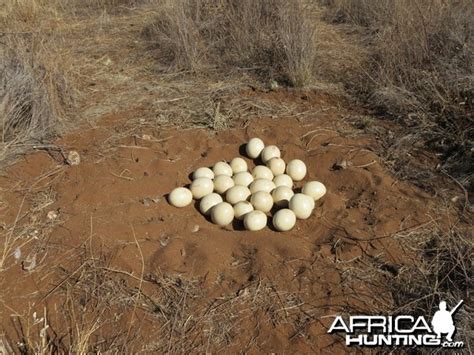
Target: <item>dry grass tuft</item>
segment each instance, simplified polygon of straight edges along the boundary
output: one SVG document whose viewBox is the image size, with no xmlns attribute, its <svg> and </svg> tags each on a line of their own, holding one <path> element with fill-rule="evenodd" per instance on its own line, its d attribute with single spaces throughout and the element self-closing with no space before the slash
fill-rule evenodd
<svg viewBox="0 0 474 355">
<path fill-rule="evenodd" d="M 437 308 L 440 301 L 445 300 L 449 306 L 454 306 L 461 300 L 468 300 L 474 284 L 472 273 L 472 261 L 474 246 L 468 227 L 460 225 L 453 225 L 448 228 L 443 227 L 434 221 L 428 226 L 397 234 L 395 238 L 403 249 L 406 260 L 401 264 L 395 264 L 387 260 L 387 255 L 382 254 L 374 257 L 365 257 L 353 263 L 340 265 L 343 277 L 343 282 L 349 285 L 356 295 L 358 305 L 347 309 L 349 313 L 370 311 L 374 314 L 407 314 L 415 316 L 423 316 L 430 320 Z M 473 340 L 471 325 L 474 320 L 472 306 L 465 302 L 456 315 L 457 340 L 462 340 L 468 350 Z M 380 297 L 373 298 L 375 289 Z"/>
<path fill-rule="evenodd" d="M 62 131 L 66 126 L 67 111 L 72 107 L 74 94 L 69 81 L 65 73 L 68 69 L 67 55 L 58 48 L 58 37 L 51 34 L 57 29 L 57 17 L 54 8 L 40 1 L 24 0 L 15 2 L 10 1 L 0 14 L 0 55 L 0 117 L 1 123 L 0 164 L 17 154 L 25 151 L 31 144 L 38 143 Z"/>
<path fill-rule="evenodd" d="M 165 275 L 158 273 L 150 273 L 141 278 L 111 266 L 110 255 L 101 254 L 90 257 L 84 248 L 83 259 L 77 266 L 59 269 L 57 285 L 45 297 L 54 297 L 58 306 L 54 313 L 47 317 L 45 308 L 44 324 L 28 317 L 17 317 L 14 322 L 16 335 L 10 334 L 11 339 L 17 340 L 18 350 L 28 353 L 69 352 L 83 353 L 108 351 L 125 352 L 155 352 L 178 353 L 221 351 L 233 346 L 248 350 L 257 344 L 261 329 L 276 328 L 282 325 L 290 326 L 292 337 L 303 336 L 308 325 L 315 321 L 314 308 L 302 301 L 298 294 L 278 289 L 269 280 L 258 280 L 238 292 L 219 296 L 210 296 L 201 279 L 188 279 L 179 275 Z M 154 329 L 151 337 L 146 333 L 141 333 L 142 326 Z M 143 288 L 136 285 L 143 284 Z"/>
<path fill-rule="evenodd" d="M 398 118 L 400 122 L 418 134 L 425 144 L 443 155 L 445 168 L 463 179 L 463 185 L 472 187 L 473 181 L 472 158 L 474 135 L 473 127 L 474 83 L 473 69 L 474 45 L 472 37 L 474 12 L 472 2 L 467 0 L 449 2 L 441 0 L 398 1 L 338 0 L 324 1 L 329 7 L 328 18 L 335 22 L 350 25 L 351 30 L 357 29 L 363 36 L 363 42 L 369 53 L 369 59 L 359 68 L 360 76 L 347 78 L 342 71 L 339 79 L 354 93 L 383 114 L 387 113 Z"/>
<path fill-rule="evenodd" d="M 153 313 L 162 326 L 159 338 L 146 346 L 146 351 L 171 352 L 185 352 L 196 351 L 200 352 L 221 351 L 231 346 L 240 345 L 242 349 L 246 349 L 253 345 L 261 327 L 276 327 L 281 324 L 287 324 L 293 328 L 295 336 L 300 333 L 313 317 L 308 305 L 299 298 L 297 294 L 277 289 L 271 282 L 262 280 L 251 284 L 237 293 L 215 298 L 206 297 L 206 291 L 199 280 L 188 280 L 178 277 L 172 277 L 154 274 L 146 278 L 158 286 L 154 294 L 147 298 Z"/>
<path fill-rule="evenodd" d="M 177 1 L 157 1 L 155 19 L 145 32 L 147 38 L 160 49 L 160 61 L 166 66 L 176 70 L 187 70 L 195 72 L 211 67 L 233 67 L 242 68 L 251 66 L 265 78 L 278 80 L 294 86 L 304 86 L 313 82 L 316 53 L 316 28 L 309 15 L 313 9 L 301 1 L 290 3 L 280 0 L 265 1 L 202 0 L 181 0 Z"/>
</svg>

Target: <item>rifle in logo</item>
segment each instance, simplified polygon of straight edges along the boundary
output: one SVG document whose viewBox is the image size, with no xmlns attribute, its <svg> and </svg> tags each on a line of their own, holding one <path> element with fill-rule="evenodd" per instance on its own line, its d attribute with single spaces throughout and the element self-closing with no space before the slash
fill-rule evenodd
<svg viewBox="0 0 474 355">
<path fill-rule="evenodd" d="M 462 304 L 464 300 L 461 300 L 451 311 L 447 311 L 447 306 L 445 301 L 441 301 L 439 304 L 439 310 L 435 312 L 435 313 L 431 322 L 433 329 L 437 336 L 437 338 L 441 338 L 441 334 L 446 334 L 446 340 L 451 341 L 453 336 L 456 329 L 453 320 L 453 316 Z"/>
</svg>

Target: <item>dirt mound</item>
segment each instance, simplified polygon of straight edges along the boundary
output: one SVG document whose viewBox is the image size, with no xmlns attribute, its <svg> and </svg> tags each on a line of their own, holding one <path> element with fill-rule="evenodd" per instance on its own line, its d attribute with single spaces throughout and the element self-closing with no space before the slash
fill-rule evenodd
<svg viewBox="0 0 474 355">
<path fill-rule="evenodd" d="M 81 165 L 67 166 L 61 164 L 62 155 L 55 151 L 34 153 L 17 164 L 0 181 L 5 202 L 2 213 L 6 232 L 13 242 L 4 265 L 9 265 L 4 282 L 8 287 L 2 296 L 1 321 L 11 338 L 18 336 L 18 325 L 33 313 L 48 309 L 51 328 L 57 327 L 62 318 L 56 313 L 66 305 L 68 292 L 79 292 L 82 296 L 69 301 L 87 308 L 88 300 L 106 296 L 97 291 L 76 291 L 93 263 L 99 271 L 112 273 L 133 290 L 121 301 L 131 325 L 134 318 L 139 324 L 134 333 L 125 325 L 132 350 L 147 344 L 149 350 L 204 350 L 246 344 L 248 350 L 275 351 L 287 348 L 304 351 L 338 346 L 335 337 L 325 335 L 326 316 L 342 311 L 355 297 L 342 281 L 337 265 L 367 255 L 375 256 L 384 249 L 391 257 L 393 262 L 403 264 L 403 257 L 392 235 L 398 231 L 415 227 L 427 220 L 425 213 L 432 203 L 424 193 L 405 183 L 394 180 L 384 169 L 379 157 L 374 152 L 378 144 L 369 137 L 357 136 L 337 120 L 337 116 L 330 112 L 320 116 L 280 119 L 263 118 L 244 123 L 232 129 L 216 132 L 203 129 L 173 129 L 159 130 L 146 126 L 131 134 L 116 129 L 129 118 L 129 113 L 104 118 L 99 126 L 81 134 L 72 134 L 59 141 L 58 145 L 77 149 L 81 155 Z M 212 166 L 216 161 L 241 155 L 243 143 L 255 136 L 280 147 L 285 160 L 300 158 L 308 164 L 308 179 L 323 181 L 329 192 L 317 205 L 312 217 L 298 223 L 291 232 L 280 233 L 268 228 L 258 232 L 246 232 L 239 223 L 222 229 L 204 218 L 193 205 L 179 210 L 169 205 L 165 197 L 174 187 L 189 184 L 189 173 L 201 166 Z M 157 291 L 170 290 L 158 297 L 190 295 L 187 305 L 196 311 L 177 335 L 156 315 Z M 228 330 L 217 337 L 219 318 L 209 318 L 209 308 L 219 300 L 236 312 L 227 317 Z M 188 348 L 170 348 L 170 340 L 158 345 L 155 338 L 165 328 L 170 339 L 186 336 L 195 340 Z M 94 341 L 100 342 L 112 328 L 104 323 L 94 333 Z M 234 329 L 236 318 L 245 325 L 245 333 Z M 100 283 L 96 278 L 92 284 L 104 285 L 113 278 L 108 273 Z M 18 246 L 21 254 L 15 264 L 12 254 Z M 59 217 L 48 220 L 47 211 L 56 211 Z M 117 285 L 104 294 L 119 294 Z M 189 328 L 192 317 L 202 320 Z M 169 280 L 170 289 L 163 286 L 163 278 Z M 310 103 L 324 107 L 323 102 Z M 18 320 L 11 323 L 13 313 Z M 36 264 L 28 271 L 34 258 Z M 250 167 L 255 163 L 247 159 Z"/>
</svg>

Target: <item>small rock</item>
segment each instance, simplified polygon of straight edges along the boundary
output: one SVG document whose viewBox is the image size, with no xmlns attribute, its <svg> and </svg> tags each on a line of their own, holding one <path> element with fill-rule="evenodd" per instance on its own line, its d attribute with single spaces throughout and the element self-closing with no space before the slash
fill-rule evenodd
<svg viewBox="0 0 474 355">
<path fill-rule="evenodd" d="M 80 156 L 78 152 L 76 151 L 70 151 L 68 154 L 67 159 L 67 163 L 72 166 L 79 165 L 80 163 Z"/>
<path fill-rule="evenodd" d="M 52 221 L 58 218 L 58 212 L 53 210 L 52 210 L 48 212 L 47 215 L 48 220 Z"/>
<path fill-rule="evenodd" d="M 146 207 L 149 207 L 150 205 L 151 200 L 148 198 L 144 198 L 141 200 L 142 204 Z"/>
<path fill-rule="evenodd" d="M 144 140 L 151 141 L 153 139 L 151 135 L 145 134 L 143 134 L 141 138 Z"/>
<path fill-rule="evenodd" d="M 20 259 L 22 254 L 21 251 L 20 247 L 17 247 L 15 250 L 13 255 L 16 260 L 19 260 Z"/>
<path fill-rule="evenodd" d="M 160 241 L 159 242 L 162 247 L 166 247 L 169 244 L 170 238 L 169 236 L 164 236 L 158 240 Z"/>
<path fill-rule="evenodd" d="M 195 224 L 197 225 L 194 225 L 192 229 L 192 233 L 195 233 L 199 231 L 200 229 L 199 225 Z"/>
<path fill-rule="evenodd" d="M 36 255 L 35 253 L 32 257 L 28 256 L 25 261 L 24 260 L 21 264 L 24 271 L 30 271 L 36 268 Z"/>
<path fill-rule="evenodd" d="M 352 162 L 344 160 L 341 161 L 336 163 L 332 165 L 332 170 L 341 170 L 346 169 L 351 166 L 352 166 Z"/>
<path fill-rule="evenodd" d="M 249 296 L 250 292 L 248 288 L 246 288 L 239 290 L 238 295 L 238 296 L 245 297 Z"/>
<path fill-rule="evenodd" d="M 275 80 L 270 80 L 269 85 L 270 92 L 271 91 L 273 91 L 278 89 L 279 87 L 279 85 L 277 81 Z"/>
</svg>

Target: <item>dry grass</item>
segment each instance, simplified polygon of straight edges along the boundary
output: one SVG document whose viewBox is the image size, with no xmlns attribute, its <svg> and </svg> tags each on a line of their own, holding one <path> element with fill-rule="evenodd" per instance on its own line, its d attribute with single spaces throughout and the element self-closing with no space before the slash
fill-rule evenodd
<svg viewBox="0 0 474 355">
<path fill-rule="evenodd" d="M 235 294 L 231 293 L 217 297 L 209 295 L 210 290 L 205 287 L 201 279 L 189 279 L 179 275 L 166 275 L 159 273 L 148 273 L 141 278 L 111 266 L 111 254 L 95 252 L 93 259 L 88 249 L 84 248 L 79 263 L 75 263 L 67 269 L 63 267 L 56 271 L 57 285 L 45 297 L 54 298 L 58 309 L 48 311 L 45 307 L 43 315 L 33 315 L 33 310 L 29 310 L 28 316 L 14 317 L 15 334 L 8 334 L 10 345 L 24 353 L 76 352 L 81 353 L 114 351 L 127 353 L 140 351 L 165 353 L 218 352 L 232 347 L 248 350 L 262 342 L 258 338 L 262 329 L 277 328 L 284 325 L 290 327 L 294 337 L 304 336 L 305 328 L 315 320 L 315 308 L 302 301 L 299 294 L 279 289 L 268 280 L 257 280 Z M 147 328 L 147 333 L 141 333 L 143 325 Z"/>
<path fill-rule="evenodd" d="M 144 33 L 158 54 L 160 74 L 151 69 L 140 83 L 129 69 L 138 64 L 131 59 L 124 71 L 107 56 L 121 52 L 123 44 L 143 39 L 122 30 L 131 24 L 125 16 L 115 23 L 108 15 L 135 8 L 142 0 L 90 0 L 84 1 L 8 0 L 0 10 L 0 65 L 2 69 L 0 92 L 2 131 L 0 162 L 62 131 L 68 124 L 75 83 L 68 78 L 70 63 L 61 30 L 66 16 L 79 16 L 92 34 L 98 24 L 102 36 L 81 42 L 83 52 L 91 52 L 98 38 L 104 45 L 87 58 L 87 76 L 111 79 L 96 91 L 120 87 L 115 81 L 127 76 L 135 91 L 123 87 L 107 96 L 117 97 L 122 109 L 130 105 L 131 97 L 148 109 L 153 119 L 132 118 L 122 127 L 126 132 L 103 143 L 142 131 L 158 130 L 158 138 L 167 125 L 224 129 L 237 120 L 258 116 L 299 115 L 301 110 L 291 99 L 278 101 L 241 94 L 258 79 L 296 86 L 312 85 L 319 77 L 340 82 L 371 104 L 417 127 L 412 140 L 422 139 L 440 144 L 447 156 L 447 163 L 471 173 L 470 167 L 463 164 L 471 158 L 470 145 L 472 114 L 472 57 L 470 11 L 467 2 L 385 1 L 327 1 L 333 10 L 331 19 L 361 28 L 368 45 L 351 43 L 330 25 L 319 23 L 317 9 L 305 1 L 287 2 L 280 0 L 154 0 L 152 11 L 134 14 L 145 22 L 152 18 Z M 61 218 L 53 222 L 45 220 L 46 209 L 54 200 L 54 190 L 48 189 L 28 195 L 19 208 L 17 219 L 0 231 L 0 272 L 4 272 L 15 263 L 14 252 L 20 246 L 29 267 L 35 259 L 34 272 L 54 275 L 55 282 L 45 297 L 54 297 L 59 309 L 42 309 L 40 314 L 16 319 L 15 333 L 8 338 L 21 341 L 18 350 L 25 353 L 78 352 L 129 352 L 142 350 L 165 352 L 217 352 L 238 344 L 242 353 L 253 348 L 259 335 L 283 325 L 297 337 L 305 338 L 305 328 L 315 321 L 316 310 L 303 301 L 306 295 L 279 289 L 270 280 L 258 280 L 236 293 L 211 296 L 201 280 L 156 272 L 138 275 L 113 268 L 113 254 L 83 248 L 76 259 L 69 254 L 68 267 L 47 270 L 48 235 Z M 360 263 L 341 266 L 345 281 L 356 282 L 361 301 L 357 310 L 430 315 L 440 298 L 452 303 L 467 297 L 472 286 L 471 268 L 472 244 L 467 231 L 456 225 L 447 230 L 435 225 L 432 229 L 397 235 L 412 260 L 403 265 L 391 265 L 381 257 L 365 259 Z M 472 309 L 465 304 L 457 317 L 460 337 L 468 342 Z M 141 325 L 146 322 L 155 326 L 154 340 L 143 343 L 140 338 Z M 146 85 L 147 94 L 139 96 L 143 81 Z M 381 299 L 374 299 L 374 289 L 380 291 Z M 54 174 L 60 174 L 64 168 L 59 166 Z"/>
<path fill-rule="evenodd" d="M 29 186 L 23 190 L 19 189 L 14 190 L 23 194 L 23 198 L 15 209 L 15 219 L 8 225 L 4 222 L 0 227 L 0 272 L 5 272 L 16 263 L 23 259 L 27 263 L 23 265 L 24 269 L 36 268 L 40 263 L 40 256 L 37 255 L 39 251 L 44 251 L 48 236 L 54 227 L 60 223 L 60 218 L 51 220 L 46 217 L 48 207 L 55 202 L 56 193 L 52 190 L 51 185 L 58 177 L 61 177 L 64 170 L 64 166 L 58 166 L 53 169 L 41 175 Z M 14 258 L 15 250 L 23 252 L 21 257 Z M 25 255 L 23 248 L 30 250 L 29 255 Z M 36 244 L 32 248 L 31 244 Z"/>
<path fill-rule="evenodd" d="M 148 275 L 148 279 L 158 286 L 155 293 L 149 297 L 148 302 L 152 302 L 151 306 L 159 322 L 164 324 L 161 330 L 161 335 L 157 340 L 146 346 L 146 351 L 171 352 L 185 352 L 196 351 L 200 352 L 221 351 L 231 346 L 241 345 L 241 349 L 247 349 L 253 345 L 259 333 L 260 328 L 265 326 L 276 327 L 281 324 L 289 324 L 297 335 L 313 318 L 314 312 L 309 310 L 309 305 L 302 301 L 297 294 L 278 289 L 269 280 L 260 280 L 249 285 L 236 294 L 231 294 L 216 298 L 206 297 L 207 290 L 202 288 L 202 284 L 198 281 L 160 275 Z"/>
<path fill-rule="evenodd" d="M 474 249 L 470 227 L 462 224 L 442 225 L 434 221 L 428 225 L 398 234 L 394 237 L 399 243 L 405 256 L 403 262 L 395 265 L 387 253 L 374 256 L 366 256 L 354 262 L 346 264 L 340 264 L 343 282 L 357 295 L 357 306 L 346 308 L 349 314 L 369 312 L 374 315 L 385 314 L 395 315 L 406 314 L 417 316 L 422 316 L 430 320 L 437 308 L 440 301 L 445 300 L 449 306 L 454 306 L 461 300 L 465 301 L 455 318 L 457 331 L 456 339 L 463 341 L 468 352 L 472 351 L 471 347 L 474 337 L 472 332 L 473 312 L 472 306 L 466 302 L 474 285 L 474 280 L 472 274 L 472 261 Z M 373 297 L 374 291 L 378 294 L 377 298 Z"/>
<path fill-rule="evenodd" d="M 301 1 L 290 3 L 280 0 L 265 1 L 201 0 L 181 0 L 177 1 L 157 1 L 155 19 L 145 32 L 147 38 L 160 48 L 160 62 L 168 68 L 196 72 L 212 67 L 252 67 L 266 79 L 273 79 L 295 86 L 304 86 L 313 82 L 316 51 L 316 29 L 308 14 L 313 10 Z"/>
<path fill-rule="evenodd" d="M 67 125 L 67 115 L 73 104 L 74 93 L 69 80 L 65 73 L 70 69 L 66 54 L 61 48 L 61 39 L 53 34 L 59 26 L 59 21 L 55 9 L 45 2 L 29 0 L 7 1 L 0 14 L 0 70 L 2 74 L 0 81 L 0 117 L 1 123 L 0 164 L 25 151 L 33 144 L 38 144 L 55 135 L 62 132 Z"/>
<path fill-rule="evenodd" d="M 464 186 L 472 188 L 473 180 L 472 160 L 473 136 L 473 99 L 474 81 L 473 70 L 474 44 L 472 38 L 474 12 L 471 1 L 466 0 L 450 2 L 441 0 L 393 1 L 355 1 L 330 0 L 325 2 L 329 7 L 328 18 L 335 22 L 349 24 L 352 31 L 356 29 L 362 35 L 364 46 L 370 54 L 367 61 L 361 66 L 357 77 L 352 76 L 348 78 L 342 72 L 339 78 L 354 93 L 381 113 L 394 116 L 429 147 L 443 155 L 444 168 L 462 178 Z"/>
</svg>

